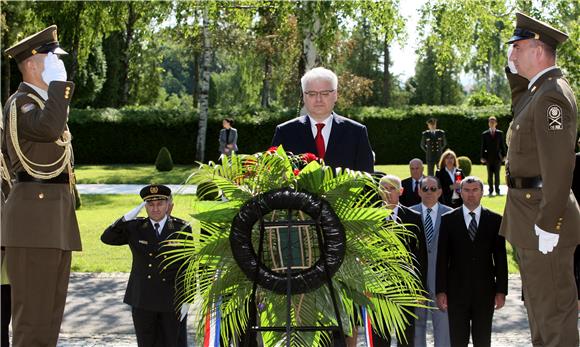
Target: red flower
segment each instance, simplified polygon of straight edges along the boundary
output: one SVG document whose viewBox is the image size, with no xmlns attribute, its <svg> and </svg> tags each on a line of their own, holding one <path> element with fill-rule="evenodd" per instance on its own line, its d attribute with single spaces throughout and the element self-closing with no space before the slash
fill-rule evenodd
<svg viewBox="0 0 580 347">
<path fill-rule="evenodd" d="M 300 170 L 298 169 L 294 169 L 293 172 L 295 176 L 298 176 L 300 172 Z"/>
<path fill-rule="evenodd" d="M 267 152 L 270 153 L 275 153 L 277 150 L 277 146 L 273 146 L 269 148 L 268 148 Z"/>
<path fill-rule="evenodd" d="M 318 157 L 316 155 L 307 152 L 307 153 L 302 154 L 302 158 L 306 163 L 310 163 L 310 162 L 318 160 Z"/>
</svg>

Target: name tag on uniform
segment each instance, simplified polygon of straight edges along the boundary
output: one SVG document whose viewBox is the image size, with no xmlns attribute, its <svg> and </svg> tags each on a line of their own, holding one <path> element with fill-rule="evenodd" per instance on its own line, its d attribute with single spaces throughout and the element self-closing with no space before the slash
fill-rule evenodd
<svg viewBox="0 0 580 347">
<path fill-rule="evenodd" d="M 138 242 L 141 244 L 148 245 L 148 241 L 146 240 L 139 240 Z"/>
</svg>

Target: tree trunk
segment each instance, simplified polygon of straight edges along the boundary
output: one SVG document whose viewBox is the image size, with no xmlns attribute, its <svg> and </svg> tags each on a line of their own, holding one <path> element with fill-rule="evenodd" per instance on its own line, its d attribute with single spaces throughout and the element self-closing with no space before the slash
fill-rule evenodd
<svg viewBox="0 0 580 347">
<path fill-rule="evenodd" d="M 73 35 L 72 50 L 71 55 L 72 61 L 70 71 L 68 71 L 68 80 L 73 81 L 75 80 L 78 69 L 78 58 L 80 42 L 81 32 L 82 31 L 81 26 L 76 26 L 78 27 L 74 28 Z M 77 10 L 75 15 L 76 17 L 76 23 L 80 22 L 81 15 L 84 9 L 84 2 L 77 2 Z"/>
<path fill-rule="evenodd" d="M 198 108 L 199 119 L 195 159 L 201 162 L 205 162 L 205 148 L 207 128 L 209 101 L 210 77 L 211 51 L 211 46 L 209 34 L 209 15 L 206 7 L 203 11 L 203 28 L 202 32 L 203 38 L 202 59 L 200 69 L 200 73 L 201 77 L 200 82 Z"/>
<path fill-rule="evenodd" d="M 270 105 L 271 86 L 270 83 L 271 79 L 272 69 L 271 59 L 269 55 L 266 55 L 264 63 L 264 75 L 262 91 L 261 96 L 261 107 L 269 107 Z"/>
<path fill-rule="evenodd" d="M 132 42 L 134 38 L 134 26 L 137 20 L 137 14 L 133 7 L 133 3 L 130 1 L 127 2 L 128 10 L 128 17 L 126 25 L 125 35 L 125 39 L 123 45 L 121 55 L 122 59 L 121 64 L 122 65 L 121 72 L 120 82 L 121 100 L 121 106 L 128 105 L 129 87 L 129 66 L 130 54 L 129 50 L 131 46 Z"/>
<path fill-rule="evenodd" d="M 486 68 L 486 92 L 491 93 L 492 73 L 492 50 L 488 48 L 488 56 Z"/>
<path fill-rule="evenodd" d="M 385 34 L 384 45 L 384 51 L 383 74 L 383 106 L 387 107 L 391 105 L 391 77 L 389 69 L 390 63 L 390 48 Z"/>
<path fill-rule="evenodd" d="M 304 37 L 303 42 L 303 58 L 305 65 L 304 64 L 305 72 L 315 67 L 320 60 L 315 40 L 319 33 L 321 27 L 320 20 L 317 15 L 313 22 L 312 27 L 305 28 L 303 32 Z"/>
</svg>

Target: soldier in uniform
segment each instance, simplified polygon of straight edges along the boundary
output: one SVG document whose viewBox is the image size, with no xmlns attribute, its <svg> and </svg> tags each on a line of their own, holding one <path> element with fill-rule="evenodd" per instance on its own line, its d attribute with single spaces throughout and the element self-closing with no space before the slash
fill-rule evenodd
<svg viewBox="0 0 580 347">
<path fill-rule="evenodd" d="M 513 121 L 510 125 L 506 166 L 508 192 L 501 233 L 516 249 L 519 263 L 526 306 L 530 325 L 533 346 L 578 346 L 576 290 L 573 272 L 573 256 L 576 245 L 580 242 L 580 208 L 571 190 L 572 177 L 574 166 L 574 147 L 577 128 L 577 108 L 574 93 L 556 65 L 556 47 L 569 36 L 545 23 L 518 12 L 515 32 L 510 41 L 513 51 L 507 53 L 509 67 L 506 71 L 512 92 Z"/>
<path fill-rule="evenodd" d="M 161 242 L 182 237 L 177 231 L 192 232 L 186 222 L 170 215 L 172 207 L 170 188 L 162 185 L 148 185 L 141 190 L 140 195 L 144 202 L 123 216 L 106 229 L 101 237 L 102 242 L 111 245 L 129 245 L 133 258 L 131 271 L 124 300 L 124 302 L 132 307 L 132 315 L 139 347 L 187 347 L 186 330 L 186 317 L 188 305 L 184 303 L 178 315 L 175 296 L 176 284 L 176 278 L 180 263 L 169 264 L 164 262 L 168 255 L 159 255 L 175 246 Z M 143 206 L 145 206 L 148 218 L 136 218 Z"/>
<path fill-rule="evenodd" d="M 444 150 L 447 146 L 447 142 L 445 133 L 442 129 L 437 129 L 437 119 L 431 117 L 427 122 L 428 130 L 423 131 L 420 145 L 421 149 L 426 152 L 426 161 L 428 172 L 428 176 L 434 176 L 435 172 L 434 168 L 437 164 Z"/>
<path fill-rule="evenodd" d="M 71 262 L 71 251 L 81 251 L 80 233 L 75 213 L 73 159 L 71 136 L 67 126 L 68 111 L 75 84 L 67 80 L 67 74 L 63 63 L 57 56 L 66 52 L 60 48 L 57 36 L 57 27 L 53 25 L 19 42 L 6 50 L 6 54 L 15 60 L 24 80 L 7 101 L 4 110 L 4 122 L 5 130 L 2 137 L 3 171 L 9 176 L 12 186 L 2 210 L 2 245 L 6 250 L 5 259 L 12 289 L 13 346 L 56 346 L 67 294 Z"/>
</svg>

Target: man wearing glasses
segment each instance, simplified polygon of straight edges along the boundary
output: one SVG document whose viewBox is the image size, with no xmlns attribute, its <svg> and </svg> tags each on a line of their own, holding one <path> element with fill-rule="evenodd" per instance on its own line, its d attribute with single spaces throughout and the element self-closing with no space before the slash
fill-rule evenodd
<svg viewBox="0 0 580 347">
<path fill-rule="evenodd" d="M 430 314 L 433 324 L 435 347 L 450 346 L 449 327 L 447 312 L 440 311 L 434 303 L 436 302 L 436 265 L 440 223 L 442 215 L 452 210 L 451 208 L 438 202 L 438 200 L 442 193 L 442 188 L 438 179 L 432 176 L 428 176 L 420 180 L 420 186 L 419 195 L 421 198 L 421 203 L 411 207 L 412 210 L 421 213 L 427 245 L 428 268 L 427 269 L 427 289 L 429 293 L 429 299 L 433 300 L 427 304 L 435 308 L 432 310 L 418 308 L 416 311 L 418 317 L 415 323 L 415 346 L 422 347 L 426 347 L 426 327 L 428 317 Z"/>
<path fill-rule="evenodd" d="M 333 109 L 338 97 L 338 79 L 335 73 L 319 66 L 309 71 L 302 77 L 301 82 L 303 93 L 303 100 L 307 114 L 278 125 L 271 146 L 283 145 L 285 150 L 297 154 L 309 152 L 315 154 L 324 160 L 325 164 L 334 168 L 340 167 L 373 173 L 373 155 L 366 128 L 364 125 L 334 113 Z"/>
</svg>

